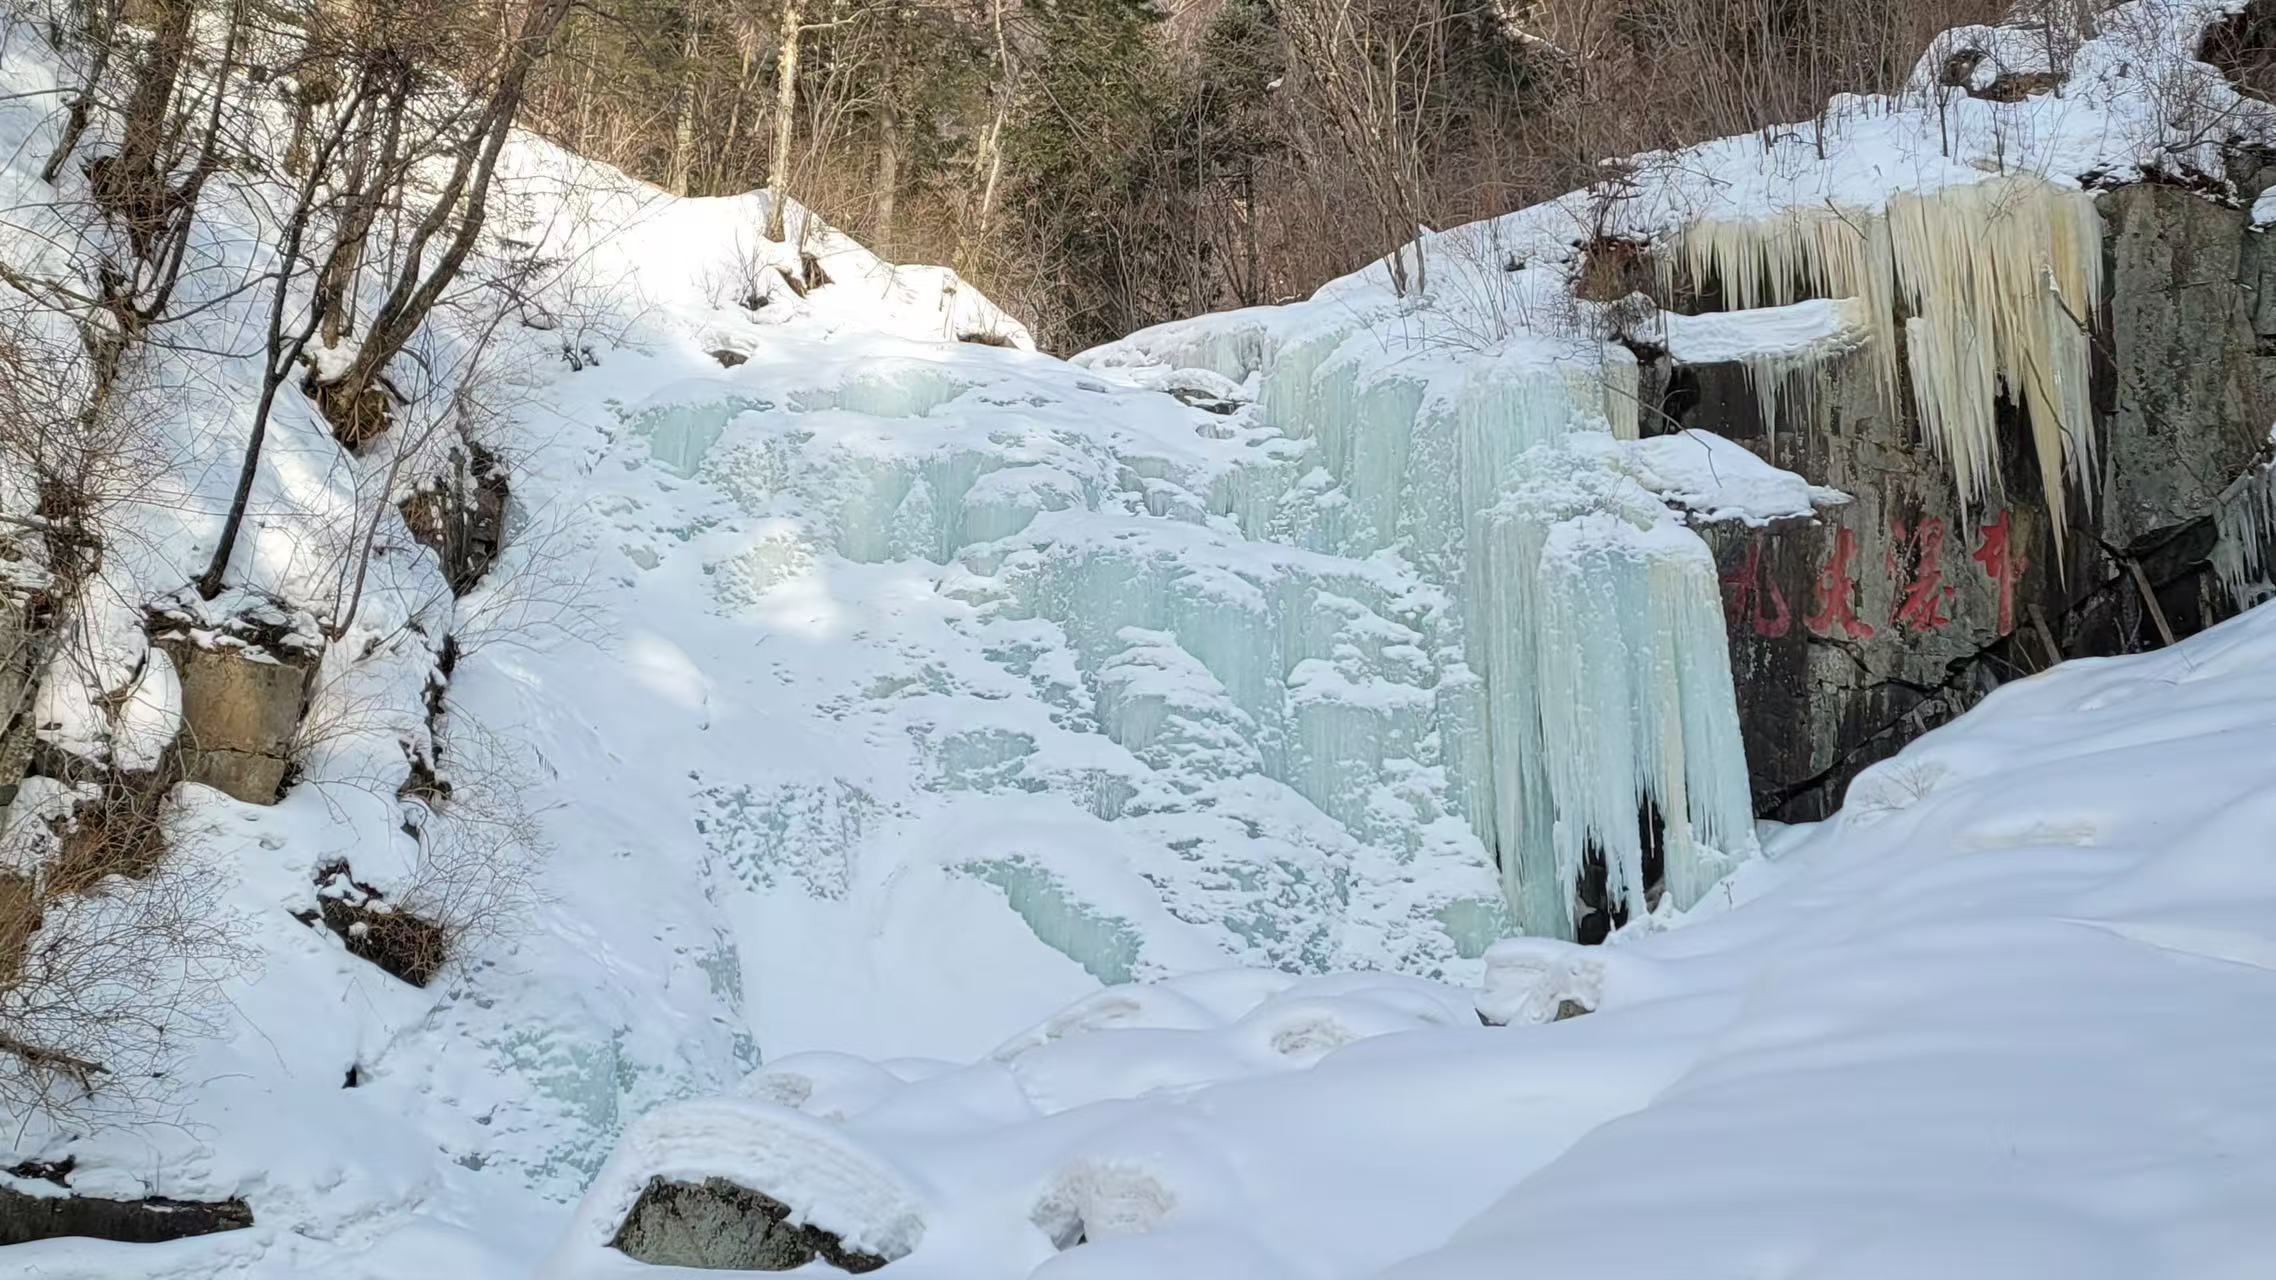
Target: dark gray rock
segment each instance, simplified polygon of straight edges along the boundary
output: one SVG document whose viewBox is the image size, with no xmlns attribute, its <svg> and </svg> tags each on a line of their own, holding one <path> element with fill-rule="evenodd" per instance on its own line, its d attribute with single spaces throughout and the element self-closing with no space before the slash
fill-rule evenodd
<svg viewBox="0 0 2276 1280">
<path fill-rule="evenodd" d="M 83 1237 L 128 1243 L 155 1243 L 252 1227 L 254 1216 L 242 1198 L 210 1202 L 179 1201 L 162 1197 L 122 1200 L 72 1195 L 35 1195 L 0 1185 L 0 1246 L 64 1237 Z"/>
<path fill-rule="evenodd" d="M 37 733 L 32 714 L 36 678 L 44 652 L 50 611 L 41 573 L 17 557 L 13 545 L 0 544 L 0 808 L 10 804 L 31 763 Z"/>
<path fill-rule="evenodd" d="M 272 650 L 238 644 L 202 644 L 187 636 L 167 635 L 154 640 L 174 660 L 181 683 L 183 722 L 181 753 L 183 776 L 250 803 L 275 804 L 290 765 L 293 740 L 308 701 L 317 667 L 316 655 L 302 650 Z"/>
<path fill-rule="evenodd" d="M 2270 396 L 2255 324 L 2276 320 L 2257 288 L 2268 265 L 2261 250 L 2246 258 L 2247 216 L 2170 185 L 2137 185 L 2109 192 L 2100 199 L 2104 213 L 2111 403 L 2105 422 L 2099 535 L 2106 544 L 2137 553 L 2171 537 L 2174 530 L 2211 513 L 2222 490 L 2261 454 L 2268 435 Z"/>
<path fill-rule="evenodd" d="M 716 1176 L 696 1183 L 658 1178 L 651 1179 L 610 1243 L 629 1257 L 645 1263 L 714 1270 L 790 1271 L 819 1259 L 848 1273 L 866 1273 L 884 1266 L 887 1259 L 846 1248 L 838 1236 L 811 1224 L 792 1223 L 789 1207 L 765 1194 Z"/>
<path fill-rule="evenodd" d="M 463 595 L 481 580 L 502 546 L 511 486 L 502 460 L 485 447 L 474 445 L 450 450 L 450 471 L 405 498 L 398 509 L 417 541 L 437 552 L 454 594 Z"/>
</svg>

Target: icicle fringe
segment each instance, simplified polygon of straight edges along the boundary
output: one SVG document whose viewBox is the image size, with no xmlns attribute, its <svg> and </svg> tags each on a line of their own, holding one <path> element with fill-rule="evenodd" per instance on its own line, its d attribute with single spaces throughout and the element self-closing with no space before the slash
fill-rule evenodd
<svg viewBox="0 0 2276 1280">
<path fill-rule="evenodd" d="M 2029 425 L 2050 515 L 2058 529 L 2066 527 L 2067 478 L 2090 478 L 2094 467 L 2089 332 L 2102 287 L 2101 227 L 2092 194 L 2025 176 L 2004 176 L 1965 186 L 1893 196 L 1883 214 L 1828 208 L 1794 208 L 1760 221 L 1703 220 L 1690 226 L 1662 264 L 1663 284 L 1673 289 L 1679 269 L 1693 282 L 1717 281 L 1731 310 L 1786 305 L 1811 297 L 1859 298 L 1867 321 L 1879 396 L 1891 411 L 1901 404 L 1907 374 L 1924 436 L 1950 468 L 1964 506 L 1986 501 L 2000 489 L 1995 407 L 2003 389 Z M 1769 417 L 1794 374 L 1773 361 L 1749 369 Z"/>
<path fill-rule="evenodd" d="M 2276 464 L 2263 463 L 2237 478 L 2219 498 L 2214 514 L 2217 537 L 2211 559 L 2216 575 L 2240 612 L 2276 595 L 2276 583 L 2270 582 L 2270 569 L 2276 567 Z"/>
</svg>

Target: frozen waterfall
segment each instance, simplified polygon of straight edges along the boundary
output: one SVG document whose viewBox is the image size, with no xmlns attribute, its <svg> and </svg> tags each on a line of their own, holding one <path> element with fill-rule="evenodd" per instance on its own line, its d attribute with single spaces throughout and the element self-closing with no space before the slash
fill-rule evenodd
<svg viewBox="0 0 2276 1280">
<path fill-rule="evenodd" d="M 1590 862 L 1602 863 L 1602 908 L 1633 920 L 1649 913 L 1647 850 L 1664 849 L 1664 890 L 1676 908 L 1687 907 L 1756 846 L 1715 565 L 1707 548 L 1646 484 L 1623 443 L 1636 435 L 1637 364 L 1620 346 L 1513 344 L 1494 353 L 1387 362 L 1378 332 L 1348 325 L 1290 334 L 1209 322 L 1149 333 L 1091 357 L 1099 364 L 1197 366 L 1255 386 L 1258 418 L 1290 440 L 1307 442 L 1300 461 L 1240 469 L 1220 507 L 1251 536 L 1410 573 L 1450 601 L 1425 681 L 1430 692 L 1397 717 L 1377 698 L 1368 732 L 1322 730 L 1301 737 L 1308 771 L 1326 760 L 1377 768 L 1396 755 L 1433 760 L 1445 795 L 1496 864 L 1515 923 L 1528 934 L 1574 937 Z M 1337 817 L 1361 791 L 1332 775 L 1293 781 Z M 1347 709 L 1365 700 L 1341 689 L 1329 701 Z"/>
</svg>

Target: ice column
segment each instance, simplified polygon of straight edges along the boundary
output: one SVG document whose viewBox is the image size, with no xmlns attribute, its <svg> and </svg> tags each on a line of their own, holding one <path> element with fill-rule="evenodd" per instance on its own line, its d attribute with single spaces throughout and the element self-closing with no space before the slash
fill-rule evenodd
<svg viewBox="0 0 2276 1280">
<path fill-rule="evenodd" d="M 1505 892 L 1528 934 L 1573 937 L 1576 887 L 1591 848 L 1605 859 L 1609 897 L 1636 918 L 1646 913 L 1641 815 L 1647 800 L 1662 818 L 1668 890 L 1678 908 L 1688 907 L 1753 846 L 1752 813 L 1715 568 L 1707 547 L 1628 474 L 1618 452 L 1577 439 L 1568 448 L 1536 447 L 1519 458 L 1502 500 L 1473 518 L 1465 608 L 1471 658 L 1485 678 L 1484 733 L 1492 773 L 1487 836 L 1501 858 Z"/>
</svg>

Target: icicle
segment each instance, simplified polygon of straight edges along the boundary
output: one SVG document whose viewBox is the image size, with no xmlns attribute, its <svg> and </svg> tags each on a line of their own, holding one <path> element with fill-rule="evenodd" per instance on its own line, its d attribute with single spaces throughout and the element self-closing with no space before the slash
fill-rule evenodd
<svg viewBox="0 0 2276 1280">
<path fill-rule="evenodd" d="M 2276 583 L 2271 583 L 2272 550 L 2276 550 L 2276 464 L 2261 464 L 2236 479 L 2219 498 L 2214 513 L 2217 539 L 2210 559 L 2217 576 L 2239 610 L 2248 608 L 2276 594 Z"/>
<path fill-rule="evenodd" d="M 1762 422 L 1771 443 L 1775 445 L 1782 406 L 1793 411 L 1790 415 L 1809 422 L 1815 419 L 1818 379 L 1828 354 L 1825 350 L 1807 350 L 1799 352 L 1772 352 L 1751 354 L 1742 358 L 1741 363 L 1760 406 Z"/>
<path fill-rule="evenodd" d="M 1582 448 L 1533 450 L 1522 458 L 1506 497 L 1474 520 L 1470 569 L 1472 656 L 1486 679 L 1484 720 L 1495 783 L 1491 834 L 1504 859 L 1505 887 L 1528 933 L 1572 937 L 1583 859 L 1594 849 L 1605 861 L 1608 897 L 1636 918 L 1644 913 L 1642 804 L 1648 800 L 1662 816 L 1668 885 L 1678 907 L 1687 907 L 1753 846 L 1752 815 L 1715 569 L 1706 546 L 1631 478 L 1611 452 Z"/>
<path fill-rule="evenodd" d="M 2024 176 L 2006 176 L 1925 193 L 1892 196 L 1885 215 L 1825 208 L 1790 209 L 1755 222 L 1704 220 L 1685 230 L 1678 252 L 1663 257 L 1666 286 L 1674 287 L 1680 269 L 1694 282 L 1717 281 L 1730 310 L 1785 305 L 1810 297 L 1856 297 L 1863 306 L 1883 405 L 1902 404 L 1896 324 L 1903 312 L 1905 361 L 1924 436 L 1951 469 L 1963 503 L 1982 501 L 1999 486 L 1996 405 L 2003 388 L 2030 427 L 2053 523 L 2065 528 L 2066 477 L 2091 476 L 2094 463 L 2087 324 L 2101 292 L 2100 221 L 2090 194 Z M 1749 366 L 1770 415 L 1785 384 L 1779 370 Z"/>
<path fill-rule="evenodd" d="M 1633 353 L 1622 347 L 1608 344 L 1603 350 L 1602 364 L 1584 374 L 1584 382 L 1599 391 L 1603 406 L 1603 417 L 1616 440 L 1634 440 L 1640 437 L 1640 409 L 1641 383 L 1640 368 Z M 1576 397 L 1586 396 L 1586 389 L 1576 389 Z"/>
<path fill-rule="evenodd" d="M 1998 484 L 1995 406 L 2003 386 L 2030 426 L 2052 524 L 2065 529 L 2066 478 L 2092 474 L 2092 421 L 2086 319 L 2101 290 L 2100 222 L 2091 195 L 2025 177 L 2005 177 L 1925 195 L 1903 194 L 1891 199 L 1888 219 L 1901 291 L 1916 320 L 1907 330 L 1918 341 L 1910 360 L 1925 433 L 1953 469 L 1964 504 L 1988 497 Z"/>
<path fill-rule="evenodd" d="M 1230 737 L 1261 742 L 1260 765 L 1361 838 L 1382 839 L 1367 783 L 1391 760 L 1439 758 L 1450 797 L 1499 859 L 1510 913 L 1527 933 L 1572 938 L 1585 857 L 1602 854 L 1616 901 L 1633 917 L 1645 914 L 1641 810 L 1647 801 L 1663 816 L 1670 892 L 1685 907 L 1753 845 L 1752 817 L 1714 568 L 1706 547 L 1631 476 L 1616 441 L 1639 436 L 1639 365 L 1627 349 L 1608 345 L 1545 359 L 1537 346 L 1467 360 L 1458 381 L 1371 369 L 1374 332 L 1357 324 L 1287 342 L 1261 364 L 1256 416 L 1286 437 L 1220 482 L 1210 501 L 1252 535 L 1354 558 L 1393 548 L 1454 598 L 1461 657 L 1432 686 L 1376 677 L 1386 658 L 1355 651 L 1353 636 L 1393 631 L 1384 610 L 1295 577 L 1256 604 L 1209 597 L 1190 568 L 1087 555 L 1064 562 L 1074 582 L 1014 586 L 1015 597 L 1065 596 L 1020 612 L 1065 617 L 1071 640 L 1102 664 L 1101 690 L 1131 674 L 1125 625 L 1162 632 L 1222 686 L 1223 702 L 1255 726 Z M 1149 706 L 1117 695 L 1099 717 L 1141 754 L 1162 730 Z M 1810 367 L 1797 355 L 1779 379 L 1800 380 Z M 1226 581 L 1229 598 L 1254 589 Z"/>
</svg>

